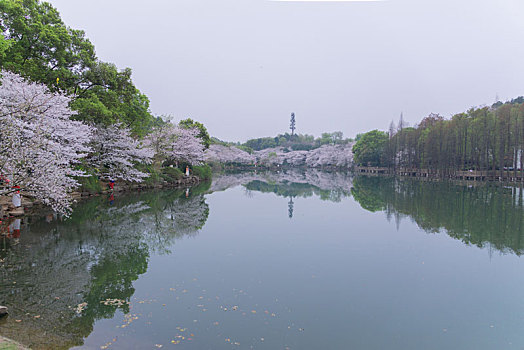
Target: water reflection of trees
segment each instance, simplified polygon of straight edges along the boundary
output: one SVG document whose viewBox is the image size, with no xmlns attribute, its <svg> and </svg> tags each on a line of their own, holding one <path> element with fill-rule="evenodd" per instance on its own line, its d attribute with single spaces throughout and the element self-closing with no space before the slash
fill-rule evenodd
<svg viewBox="0 0 524 350">
<path fill-rule="evenodd" d="M 127 302 L 119 306 L 105 305 L 99 302 L 109 298 L 129 301 L 134 293 L 133 282 L 147 270 L 151 250 L 163 252 L 168 250 L 177 238 L 187 235 L 193 235 L 204 226 L 210 211 L 202 193 L 209 188 L 203 187 L 184 191 L 164 191 L 135 194 L 123 194 L 112 201 L 107 197 L 94 198 L 78 205 L 70 220 L 47 222 L 44 218 L 32 220 L 23 226 L 19 244 L 8 246 L 0 252 L 0 304 L 10 306 L 11 316 L 0 323 L 0 333 L 36 348 L 66 348 L 82 344 L 83 338 L 91 333 L 95 319 L 112 318 L 118 307 L 125 313 L 129 311 Z M 84 302 L 88 303 L 79 315 L 73 308 Z"/>
<path fill-rule="evenodd" d="M 214 187 L 219 189 L 232 187 L 236 185 L 243 185 L 249 193 L 255 192 L 268 193 L 273 193 L 277 195 L 288 199 L 288 217 L 292 218 L 294 214 L 295 206 L 294 198 L 304 198 L 316 196 L 323 200 L 339 202 L 345 197 L 350 197 L 351 178 L 347 173 L 325 172 L 314 170 L 300 171 L 294 170 L 276 173 L 272 172 L 253 173 L 249 173 L 230 175 L 223 175 L 214 181 Z"/>
<path fill-rule="evenodd" d="M 287 210 L 289 219 L 293 217 L 295 208 L 294 198 L 305 198 L 313 196 L 317 196 L 324 200 L 339 202 L 345 197 L 350 197 L 351 179 L 350 174 L 338 172 L 325 172 L 313 169 L 306 170 L 290 170 L 279 172 L 251 172 L 227 174 L 223 174 L 214 178 L 211 187 L 211 191 L 220 191 L 237 186 L 243 186 L 247 190 L 246 195 L 251 196 L 254 192 L 271 193 L 284 197 L 288 199 L 288 206 Z"/>
<path fill-rule="evenodd" d="M 524 233 L 523 188 L 483 183 L 474 186 L 447 182 L 429 182 L 411 179 L 400 180 L 391 178 L 361 176 L 354 179 L 351 192 L 354 198 L 365 209 L 371 211 L 385 211 L 388 219 L 395 218 L 398 222 L 403 217 L 409 217 L 427 232 L 439 232 L 444 229 L 449 236 L 479 247 L 487 246 L 503 252 L 509 252 L 521 255 L 524 251 Z"/>
<path fill-rule="evenodd" d="M 215 177 L 211 186 L 212 191 L 219 191 L 240 185 L 245 186 L 251 182 L 257 181 L 265 183 L 270 186 L 275 185 L 278 187 L 267 191 L 288 197 L 291 196 L 306 196 L 318 195 L 323 199 L 335 201 L 339 201 L 344 197 L 350 196 L 351 181 L 351 177 L 348 173 L 334 172 L 325 172 L 313 169 L 306 170 L 290 170 L 279 172 L 247 172 L 238 174 L 225 174 Z M 285 191 L 288 194 L 284 195 Z"/>
</svg>

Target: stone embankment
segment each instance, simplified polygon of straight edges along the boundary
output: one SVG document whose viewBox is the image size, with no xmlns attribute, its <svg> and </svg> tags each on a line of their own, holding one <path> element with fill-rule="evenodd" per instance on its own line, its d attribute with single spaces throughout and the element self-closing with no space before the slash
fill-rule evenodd
<svg viewBox="0 0 524 350">
<path fill-rule="evenodd" d="M 235 165 L 240 167 L 253 166 L 255 165 L 268 168 L 279 167 L 329 168 L 348 169 L 353 167 L 353 155 L 352 148 L 354 143 L 337 145 L 324 145 L 318 148 L 308 151 L 290 151 L 281 147 L 266 149 L 260 151 L 256 151 L 251 154 L 234 146 L 211 145 L 205 154 L 205 161 L 209 163 L 217 163 L 227 165 Z"/>
</svg>

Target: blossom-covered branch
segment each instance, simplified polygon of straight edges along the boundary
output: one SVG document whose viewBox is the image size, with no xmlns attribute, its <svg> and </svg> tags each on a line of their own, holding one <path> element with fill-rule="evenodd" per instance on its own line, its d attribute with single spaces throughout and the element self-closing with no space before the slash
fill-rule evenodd
<svg viewBox="0 0 524 350">
<path fill-rule="evenodd" d="M 129 129 L 125 128 L 122 124 L 116 124 L 109 126 L 98 126 L 94 134 L 92 145 L 93 152 L 88 158 L 88 164 L 96 169 L 102 177 L 113 180 L 120 179 L 125 181 L 140 182 L 150 175 L 136 169 L 135 165 L 141 163 L 149 164 L 154 154 L 153 150 L 144 146 L 137 140 L 132 137 Z"/>
<path fill-rule="evenodd" d="M 155 129 L 146 139 L 146 143 L 154 152 L 157 158 L 162 160 L 183 161 L 194 165 L 198 165 L 202 163 L 204 159 L 204 146 L 201 140 L 197 137 L 200 131 L 195 128 L 188 129 L 175 126 L 169 123 Z"/>
<path fill-rule="evenodd" d="M 90 127 L 80 122 L 69 119 L 75 114 L 69 107 L 69 98 L 63 94 L 50 92 L 44 85 L 28 82 L 14 73 L 2 71 L 0 91 L 0 174 L 4 179 L 3 186 L 0 190 L 0 195 L 10 194 L 15 186 L 20 188 L 22 195 L 39 200 L 61 213 L 66 213 L 70 210 L 72 201 L 69 193 L 79 185 L 74 177 L 83 176 L 84 172 L 73 168 L 91 150 L 88 146 L 92 132 Z"/>
</svg>

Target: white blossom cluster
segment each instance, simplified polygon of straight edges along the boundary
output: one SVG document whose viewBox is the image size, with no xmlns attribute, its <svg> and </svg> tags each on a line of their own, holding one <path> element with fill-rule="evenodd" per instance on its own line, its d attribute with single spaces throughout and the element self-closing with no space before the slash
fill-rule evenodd
<svg viewBox="0 0 524 350">
<path fill-rule="evenodd" d="M 353 154 L 352 150 L 354 143 L 350 142 L 351 143 L 340 145 L 324 145 L 319 148 L 309 151 L 307 155 L 306 162 L 307 167 L 318 167 L 329 166 L 343 168 L 348 168 L 352 166 L 353 162 Z"/>
<path fill-rule="evenodd" d="M 258 173 L 248 172 L 237 174 L 223 174 L 214 177 L 210 188 L 210 192 L 222 191 L 241 185 L 245 185 L 253 181 L 260 181 L 279 185 L 282 184 L 297 183 L 313 185 L 323 190 L 346 192 L 350 191 L 352 184 L 351 176 L 347 173 L 341 172 L 327 172 L 315 169 L 306 169 L 304 172 L 299 169 L 291 169 L 281 172 L 260 172 Z"/>
<path fill-rule="evenodd" d="M 0 189 L 0 195 L 5 195 L 20 190 L 23 194 L 41 201 L 59 212 L 67 212 L 71 204 L 70 192 L 79 185 L 74 177 L 85 175 L 81 170 L 75 170 L 74 166 L 91 150 L 88 145 L 93 129 L 81 122 L 70 120 L 74 113 L 69 108 L 69 98 L 59 93 L 52 93 L 43 85 L 26 82 L 18 75 L 3 71 L 0 89 L 0 174 L 4 180 Z M 9 184 L 4 179 L 10 179 Z"/>
<path fill-rule="evenodd" d="M 258 164 L 273 166 L 277 165 L 282 166 L 288 166 L 297 167 L 304 166 L 314 168 L 327 167 L 350 168 L 353 162 L 352 143 L 341 145 L 324 145 L 310 151 L 292 151 L 286 152 L 281 148 L 277 148 L 267 149 L 255 152 Z"/>
<path fill-rule="evenodd" d="M 293 151 L 285 152 L 283 148 L 272 148 L 256 151 L 252 155 L 244 151 L 233 146 L 229 147 L 218 145 L 213 145 L 206 151 L 205 158 L 206 162 L 216 162 L 226 164 L 258 164 L 268 166 L 278 166 L 305 167 L 317 168 L 324 167 L 351 168 L 353 161 L 353 155 L 352 151 L 353 143 L 349 143 L 342 145 L 324 145 L 316 149 L 309 151 Z"/>
<path fill-rule="evenodd" d="M 81 168 L 86 166 L 94 170 L 99 177 L 110 180 L 121 180 L 133 182 L 141 182 L 149 175 L 135 167 L 139 164 L 149 164 L 155 155 L 165 156 L 178 161 L 185 161 L 192 164 L 200 164 L 204 159 L 204 147 L 198 137 L 199 130 L 179 128 L 168 123 L 163 127 L 156 130 L 142 143 L 133 137 L 130 130 L 121 124 L 90 126 L 71 118 L 76 114 L 69 108 L 70 98 L 60 92 L 52 93 L 45 85 L 29 82 L 13 72 L 2 71 L 0 81 L 0 196 L 10 195 L 20 190 L 22 196 L 36 199 L 49 206 L 55 211 L 66 215 L 70 213 L 72 201 L 71 192 L 79 186 L 78 178 L 87 175 Z"/>
<path fill-rule="evenodd" d="M 205 152 L 204 158 L 206 162 L 210 162 L 226 164 L 238 164 L 247 165 L 254 164 L 256 160 L 256 156 L 252 155 L 245 151 L 241 150 L 237 147 L 231 146 L 230 147 L 216 144 L 212 144 Z"/>
<path fill-rule="evenodd" d="M 142 163 L 149 164 L 155 152 L 151 148 L 142 146 L 140 142 L 136 140 L 131 136 L 130 131 L 122 125 L 117 123 L 108 127 L 97 127 L 91 144 L 92 148 L 92 152 L 88 159 L 89 165 L 97 169 L 100 175 L 105 178 L 111 180 L 121 179 L 125 181 L 136 182 L 140 182 L 149 175 L 134 168 L 136 163 Z"/>
<path fill-rule="evenodd" d="M 170 159 L 174 161 L 184 161 L 193 165 L 198 165 L 204 162 L 204 146 L 201 141 L 197 136 L 199 133 L 199 129 L 193 128 L 187 129 L 168 123 L 157 128 L 146 138 L 145 142 L 154 152 L 157 157 L 163 159 Z"/>
</svg>

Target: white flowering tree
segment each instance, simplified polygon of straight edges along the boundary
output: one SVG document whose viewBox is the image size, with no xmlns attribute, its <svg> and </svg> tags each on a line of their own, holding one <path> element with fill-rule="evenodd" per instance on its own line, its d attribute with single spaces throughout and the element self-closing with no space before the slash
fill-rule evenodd
<svg viewBox="0 0 524 350">
<path fill-rule="evenodd" d="M 248 165 L 256 163 L 256 157 L 249 153 L 234 146 L 225 146 L 217 144 L 212 144 L 205 152 L 205 161 L 226 164 L 237 164 Z"/>
<path fill-rule="evenodd" d="M 193 165 L 200 165 L 204 160 L 204 146 L 201 139 L 197 137 L 200 131 L 195 128 L 187 129 L 175 126 L 170 123 L 164 125 L 155 129 L 146 139 L 147 144 L 154 152 L 158 160 L 171 160 L 176 162 L 183 161 Z"/>
<path fill-rule="evenodd" d="M 91 167 L 95 168 L 102 177 L 111 180 L 119 179 L 132 182 L 141 182 L 150 175 L 138 170 L 135 166 L 140 163 L 150 164 L 154 153 L 152 149 L 144 146 L 137 140 L 132 137 L 130 130 L 126 128 L 121 124 L 116 124 L 109 126 L 98 126 L 94 132 L 93 141 L 91 145 L 92 151 L 88 158 L 88 163 Z"/>
<path fill-rule="evenodd" d="M 171 146 L 169 156 L 178 161 L 184 161 L 193 165 L 198 165 L 202 163 L 204 159 L 204 146 L 201 139 L 197 137 L 200 131 L 195 128 L 188 129 L 176 127 L 175 132 L 176 137 Z"/>
<path fill-rule="evenodd" d="M 65 214 L 70 212 L 72 201 L 70 192 L 80 184 L 74 178 L 85 173 L 74 168 L 87 153 L 92 130 L 88 125 L 69 119 L 75 114 L 69 107 L 69 98 L 63 94 L 50 92 L 44 85 L 29 82 L 14 73 L 2 71 L 0 81 L 0 174 L 2 178 L 0 190 L 0 195 L 8 195 L 19 190 L 23 196 L 34 198 L 52 207 L 55 211 Z"/>
</svg>

